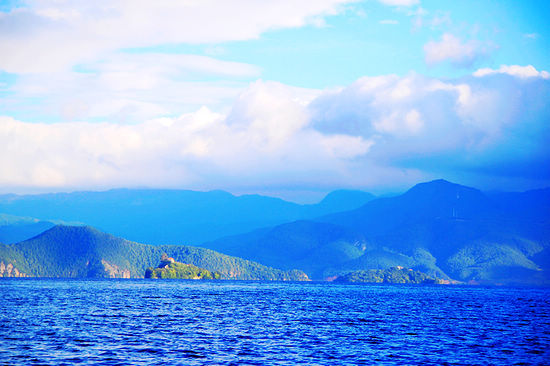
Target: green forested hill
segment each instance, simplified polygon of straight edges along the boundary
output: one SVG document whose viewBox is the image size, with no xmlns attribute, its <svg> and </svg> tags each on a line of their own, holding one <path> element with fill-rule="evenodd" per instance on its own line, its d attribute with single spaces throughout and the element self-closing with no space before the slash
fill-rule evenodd
<svg viewBox="0 0 550 366">
<path fill-rule="evenodd" d="M 188 264 L 177 262 L 174 259 L 163 254 L 159 265 L 155 268 L 149 267 L 145 273 L 145 278 L 160 279 L 191 279 L 195 280 L 200 279 L 212 280 L 221 278 L 221 274 L 218 272 L 212 272 L 206 269 L 198 267 L 192 264 Z"/>
<path fill-rule="evenodd" d="M 10 264 L 20 272 L 28 276 L 49 277 L 115 277 L 136 278 L 143 277 L 147 268 L 155 266 L 164 252 L 179 262 L 188 263 L 221 274 L 222 278 L 248 280 L 304 280 L 308 277 L 301 271 L 284 271 L 272 268 L 250 261 L 218 253 L 208 249 L 183 246 L 154 246 L 136 243 L 104 233 L 90 227 L 68 226 L 56 226 L 32 239 L 12 245 L 0 245 L 0 267 L 3 262 L 5 268 Z"/>
<path fill-rule="evenodd" d="M 318 218 L 313 221 L 298 221 L 205 243 L 204 247 L 228 254 L 245 258 L 282 269 L 301 268 L 313 279 L 323 279 L 359 270 L 382 269 L 398 266 L 412 268 L 440 278 L 486 283 L 533 284 L 550 284 L 550 190 L 488 195 L 476 189 L 439 180 L 418 185 L 399 196 L 373 200 L 357 209 Z"/>
<path fill-rule="evenodd" d="M 340 276 L 335 279 L 336 282 L 373 283 L 413 284 L 435 284 L 444 283 L 444 281 L 440 279 L 432 277 L 424 273 L 401 267 L 392 267 L 387 269 L 375 269 L 354 271 Z"/>
<path fill-rule="evenodd" d="M 303 270 L 310 278 L 321 280 L 355 271 L 379 269 L 401 266 L 424 272 L 430 276 L 467 282 L 519 284 L 550 284 L 550 188 L 519 193 L 484 193 L 476 189 L 441 180 L 416 185 L 403 195 L 372 200 L 359 208 L 309 220 L 300 220 L 219 239 L 202 245 L 210 250 L 185 246 L 151 246 L 134 243 L 88 228 L 57 227 L 37 237 L 15 245 L 0 246 L 0 275 L 22 273 L 44 276 L 142 276 L 146 268 L 154 265 L 163 252 L 181 262 L 220 272 L 224 278 L 253 279 L 299 279 L 303 274 L 292 269 Z M 327 196 L 323 204 L 333 208 L 349 206 L 353 200 L 368 199 L 365 193 L 339 191 Z M 147 223 L 158 231 L 165 230 L 161 222 Z M 83 194 L 82 201 L 88 202 L 88 194 Z M 208 203 L 217 207 L 223 201 Z M 147 207 L 158 199 L 153 196 Z M 135 219 L 129 214 L 123 221 Z M 72 202 L 78 195 L 66 198 Z M 214 210 L 213 220 L 220 214 Z M 205 195 L 215 201 L 216 196 Z M 255 201 L 257 197 L 244 198 Z"/>
</svg>

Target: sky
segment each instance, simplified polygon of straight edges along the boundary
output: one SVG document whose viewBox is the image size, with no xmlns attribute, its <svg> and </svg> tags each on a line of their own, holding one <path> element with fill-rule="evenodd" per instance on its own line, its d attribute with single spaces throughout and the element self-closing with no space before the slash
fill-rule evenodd
<svg viewBox="0 0 550 366">
<path fill-rule="evenodd" d="M 315 201 L 329 191 L 342 188 L 363 190 L 381 194 L 400 191 L 420 182 L 441 178 L 487 190 L 525 190 L 550 186 L 550 27 L 545 15 L 550 14 L 550 1 L 308 0 L 220 0 L 145 1 L 137 0 L 91 0 L 0 1 L 0 193 L 28 193 L 139 187 L 206 190 L 223 189 L 236 194 L 261 193 L 303 202 Z"/>
</svg>

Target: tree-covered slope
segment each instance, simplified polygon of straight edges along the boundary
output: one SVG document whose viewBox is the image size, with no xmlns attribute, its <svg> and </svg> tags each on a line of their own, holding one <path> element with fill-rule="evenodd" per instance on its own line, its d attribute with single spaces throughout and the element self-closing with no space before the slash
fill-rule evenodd
<svg viewBox="0 0 550 366">
<path fill-rule="evenodd" d="M 353 271 L 371 269 L 385 269 L 397 266 L 409 267 L 440 278 L 493 283 L 550 283 L 550 201 L 546 190 L 494 195 L 487 195 L 475 189 L 440 180 L 417 185 L 402 195 L 374 200 L 357 209 L 319 218 L 314 222 L 301 221 L 258 230 L 252 233 L 219 239 L 203 246 L 225 253 L 255 260 L 261 263 L 282 268 L 301 268 L 314 279 L 322 279 Z"/>
<path fill-rule="evenodd" d="M 327 216 L 321 219 L 325 222 L 351 228 L 368 238 L 372 245 L 381 248 L 387 248 L 406 255 L 416 267 L 429 273 L 439 274 L 428 270 L 436 267 L 448 276 L 460 280 L 517 283 L 527 282 L 544 283 L 549 282 L 548 249 L 550 245 L 550 203 L 548 190 L 543 190 L 495 195 L 487 195 L 475 189 L 440 180 L 417 185 L 401 196 L 371 202 L 356 210 Z"/>
<path fill-rule="evenodd" d="M 218 253 L 208 249 L 183 246 L 152 246 L 128 241 L 99 231 L 90 227 L 66 226 L 56 226 L 32 239 L 12 245 L 0 245 L 0 261 L 6 266 L 10 263 L 21 272 L 29 276 L 50 277 L 143 277 L 147 268 L 156 265 L 163 252 L 180 262 L 192 264 L 213 272 L 219 272 L 223 278 L 230 279 L 257 280 L 303 280 L 308 278 L 300 271 L 284 271 L 272 268 L 250 261 Z"/>
<path fill-rule="evenodd" d="M 195 245 L 224 236 L 241 233 L 264 227 L 301 219 L 314 217 L 358 207 L 372 199 L 373 195 L 358 191 L 335 191 L 318 204 L 302 205 L 276 198 L 257 195 L 236 196 L 223 191 L 202 192 L 185 190 L 159 190 L 117 189 L 103 192 L 80 192 L 33 195 L 8 195 L 0 196 L 0 212 L 16 215 L 30 216 L 45 220 L 62 220 L 70 222 L 81 222 L 117 236 L 140 242 L 152 244 L 190 244 Z"/>
<path fill-rule="evenodd" d="M 297 221 L 271 228 L 259 230 L 246 234 L 223 238 L 203 245 L 205 247 L 231 255 L 245 258 L 278 268 L 285 269 L 299 268 L 305 271 L 311 278 L 322 279 L 327 276 L 326 269 L 361 256 L 369 245 L 364 238 L 351 230 L 335 225 L 310 221 Z"/>
<path fill-rule="evenodd" d="M 433 277 L 421 272 L 399 266 L 386 269 L 375 269 L 354 271 L 342 275 L 336 278 L 335 282 L 369 283 L 382 283 L 405 284 L 438 284 L 445 283 L 444 280 Z"/>
<path fill-rule="evenodd" d="M 145 278 L 158 279 L 182 279 L 205 280 L 221 279 L 221 274 L 218 272 L 211 272 L 206 269 L 198 267 L 192 264 L 188 264 L 177 262 L 174 259 L 164 254 L 163 255 L 159 264 L 156 268 L 148 267 L 145 273 Z"/>
</svg>

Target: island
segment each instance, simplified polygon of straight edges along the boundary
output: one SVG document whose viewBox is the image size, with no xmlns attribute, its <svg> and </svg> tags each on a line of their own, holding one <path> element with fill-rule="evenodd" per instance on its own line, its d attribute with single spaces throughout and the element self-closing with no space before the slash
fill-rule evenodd
<svg viewBox="0 0 550 366">
<path fill-rule="evenodd" d="M 145 278 L 160 279 L 182 279 L 205 280 L 221 279 L 221 274 L 218 272 L 212 272 L 206 269 L 200 268 L 192 264 L 188 264 L 177 262 L 166 254 L 163 254 L 159 264 L 156 268 L 148 267 L 145 273 Z"/>
<path fill-rule="evenodd" d="M 337 282 L 347 282 L 370 283 L 386 283 L 409 284 L 442 284 L 446 282 L 444 280 L 430 276 L 422 272 L 399 266 L 386 269 L 374 269 L 353 271 L 337 277 L 334 281 Z"/>
</svg>

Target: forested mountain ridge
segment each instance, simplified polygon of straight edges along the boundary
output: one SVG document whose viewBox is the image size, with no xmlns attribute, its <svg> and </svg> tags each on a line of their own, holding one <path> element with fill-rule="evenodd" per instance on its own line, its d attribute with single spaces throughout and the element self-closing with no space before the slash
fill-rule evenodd
<svg viewBox="0 0 550 366">
<path fill-rule="evenodd" d="M 31 239 L 16 244 L 0 245 L 0 261 L 7 266 L 11 264 L 19 272 L 31 277 L 67 277 L 90 278 L 102 277 L 127 278 L 142 278 L 147 268 L 155 266 L 164 252 L 179 262 L 187 263 L 214 272 L 219 272 L 224 279 L 258 280 L 307 280 L 307 276 L 299 270 L 285 271 L 272 268 L 250 261 L 218 253 L 208 249 L 185 246 L 155 246 L 137 243 L 113 236 L 85 226 L 56 226 Z"/>
<path fill-rule="evenodd" d="M 321 279 L 358 270 L 379 269 L 401 266 L 415 269 L 439 278 L 486 283 L 523 283 L 546 284 L 550 282 L 550 190 L 539 190 L 520 193 L 486 194 L 476 189 L 441 180 L 418 184 L 400 196 L 375 199 L 356 209 L 320 217 L 312 221 L 299 221 L 262 229 L 250 233 L 223 238 L 203 244 L 208 248 L 280 268 L 302 268 L 312 279 Z"/>
<path fill-rule="evenodd" d="M 326 211 L 328 207 L 338 209 L 363 200 L 369 201 L 357 208 L 306 220 L 302 219 L 208 241 L 202 246 L 227 255 L 192 247 L 163 245 L 156 247 L 134 243 L 89 228 L 57 227 L 21 244 L 0 246 L 0 272 L 45 276 L 96 276 L 141 277 L 146 267 L 153 266 L 160 255 L 165 252 L 178 260 L 221 273 L 224 278 L 253 279 L 299 279 L 305 276 L 298 271 L 287 272 L 296 269 L 302 270 L 311 278 L 321 280 L 351 272 L 400 266 L 424 272 L 433 277 L 476 283 L 550 284 L 550 188 L 519 193 L 485 193 L 476 189 L 441 180 L 416 185 L 403 194 L 393 197 L 374 199 L 368 193 L 353 191 L 334 191 L 317 205 L 301 206 L 300 210 Z M 193 217 L 194 211 L 167 200 L 178 195 L 198 197 L 194 191 L 156 192 L 166 196 L 159 201 L 167 203 L 144 216 L 144 209 L 152 207 L 160 198 L 144 196 L 134 203 L 136 191 L 120 192 L 97 192 L 99 201 L 90 203 L 88 194 L 60 196 L 71 202 L 69 211 L 87 205 L 94 207 L 104 204 L 103 211 L 113 217 L 121 207 L 128 211 L 118 217 L 125 229 L 141 227 L 149 234 L 166 230 L 172 235 L 195 224 L 197 232 L 206 230 L 217 219 L 226 223 L 255 215 L 280 219 L 296 208 L 290 202 L 259 196 L 236 197 L 220 191 L 210 192 L 194 203 L 202 209 L 217 207 L 203 224 L 198 224 L 204 212 L 174 231 L 161 222 L 167 215 Z M 234 215 L 235 199 L 253 201 L 246 212 Z M 24 199 L 15 206 L 22 210 L 26 204 L 36 208 L 36 203 Z M 171 208 L 158 217 L 153 216 L 167 207 Z M 114 202 L 125 202 L 115 211 Z M 61 210 L 66 204 L 56 204 L 52 207 Z M 287 207 L 279 211 L 270 212 L 275 207 Z M 231 207 L 222 207 L 227 198 Z M 60 202 L 60 197 L 53 197 L 53 202 Z M 3 197 L 11 201 L 14 196 Z M 114 194 L 116 199 L 105 197 Z M 120 195 L 128 195 L 122 201 Z M 214 227 L 210 235 L 217 232 Z"/>
</svg>

